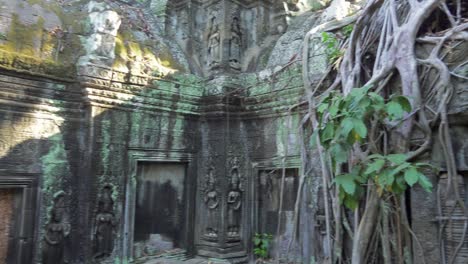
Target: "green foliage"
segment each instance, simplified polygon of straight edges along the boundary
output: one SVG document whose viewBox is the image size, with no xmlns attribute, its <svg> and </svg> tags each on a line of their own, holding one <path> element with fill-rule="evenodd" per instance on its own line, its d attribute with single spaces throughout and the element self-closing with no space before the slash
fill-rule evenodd
<svg viewBox="0 0 468 264">
<path fill-rule="evenodd" d="M 374 183 L 380 196 L 387 192 L 398 194 L 402 194 L 407 188 L 412 186 L 417 183 L 427 191 L 430 192 L 432 188 L 432 185 L 425 175 L 421 171 L 426 167 L 430 167 L 430 165 L 425 163 L 415 163 L 407 162 L 407 154 L 395 154 L 385 155 L 375 154 L 370 156 L 363 162 L 355 166 L 351 173 L 344 174 L 336 176 L 335 183 L 340 187 L 340 200 L 348 207 L 352 209 L 356 207 L 357 203 L 363 192 L 362 184 L 363 186 L 370 178 Z"/>
<path fill-rule="evenodd" d="M 350 24 L 342 28 L 341 32 L 342 30 L 342 32 L 345 36 L 346 37 L 350 37 L 351 34 L 354 28 L 354 25 L 352 24 Z"/>
<path fill-rule="evenodd" d="M 273 238 L 274 237 L 270 234 L 262 233 L 264 234 L 255 233 L 255 235 L 253 239 L 254 245 L 254 253 L 256 257 L 264 259 L 268 258 L 269 254 L 270 244 Z"/>
<path fill-rule="evenodd" d="M 377 93 L 370 91 L 370 86 L 359 88 L 354 88 L 346 97 L 339 93 L 332 93 L 324 99 L 317 109 L 318 119 L 320 125 L 314 136 L 319 136 L 320 142 L 330 155 L 333 168 L 349 161 L 347 156 L 354 144 L 366 144 L 369 136 L 368 126 L 372 123 L 378 125 L 386 121 L 398 122 L 402 120 L 405 114 L 412 110 L 410 101 L 404 96 L 393 96 L 386 100 Z M 427 167 L 432 167 L 428 164 L 408 162 L 407 154 L 396 153 L 387 155 L 377 154 L 370 155 L 353 166 L 350 172 L 336 176 L 334 182 L 339 189 L 339 198 L 348 208 L 355 209 L 364 192 L 363 186 L 371 179 L 376 186 L 378 192 L 381 196 L 386 192 L 400 194 L 417 183 L 427 191 L 431 190 L 432 186 L 430 182 L 421 171 Z"/>
<path fill-rule="evenodd" d="M 339 49 L 339 42 L 337 38 L 336 38 L 334 34 L 326 32 L 322 32 L 322 42 L 325 46 L 325 51 L 329 63 L 334 63 L 343 55 L 343 51 Z"/>
</svg>

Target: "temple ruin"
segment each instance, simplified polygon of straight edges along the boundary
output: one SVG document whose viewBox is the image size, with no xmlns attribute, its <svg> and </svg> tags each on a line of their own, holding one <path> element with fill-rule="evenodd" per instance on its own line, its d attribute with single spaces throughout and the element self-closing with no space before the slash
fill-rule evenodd
<svg viewBox="0 0 468 264">
<path fill-rule="evenodd" d="M 318 166 L 303 171 L 299 127 L 307 109 L 302 103 L 305 97 L 303 85 L 302 47 L 305 34 L 320 22 L 347 16 L 359 8 L 358 1 L 343 1 L 343 8 L 325 7 L 321 1 L 232 0 L 88 0 L 27 0 L 1 0 L 0 8 L 0 264 L 123 263 L 255 263 L 253 237 L 257 234 L 272 234 L 272 252 L 286 263 L 312 263 L 326 247 L 321 173 L 318 157 L 310 157 Z M 452 241 L 463 229 L 463 213 L 458 211 L 450 231 L 439 234 L 439 225 L 447 211 L 438 212 L 436 203 L 451 204 L 450 196 L 436 189 L 448 183 L 444 168 L 440 172 L 427 175 L 436 188 L 432 194 L 416 187 L 407 193 L 408 214 L 415 233 L 420 237 L 413 263 L 418 263 L 418 256 L 424 255 L 427 263 L 442 263 L 440 248 L 453 252 L 458 244 Z M 451 133 L 456 134 L 455 150 L 461 193 L 468 196 L 467 81 L 458 78 L 453 84 L 458 94 L 449 106 Z M 310 58 L 309 75 L 318 83 L 328 67 L 326 54 Z M 446 59 L 454 63 L 466 60 L 467 41 Z M 433 163 L 442 164 L 439 149 L 436 142 L 426 158 Z M 464 239 L 456 264 L 468 260 L 468 238 Z M 317 40 L 309 43 L 311 49 L 320 49 L 321 42 Z M 300 175 L 306 173 L 307 181 L 302 185 Z"/>
</svg>

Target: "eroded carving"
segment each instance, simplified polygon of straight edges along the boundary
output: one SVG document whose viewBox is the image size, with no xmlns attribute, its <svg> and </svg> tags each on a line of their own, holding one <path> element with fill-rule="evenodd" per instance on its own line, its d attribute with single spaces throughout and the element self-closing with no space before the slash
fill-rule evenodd
<svg viewBox="0 0 468 264">
<path fill-rule="evenodd" d="M 216 189 L 216 181 L 215 170 L 213 166 L 209 166 L 206 178 L 206 187 L 204 195 L 204 201 L 208 210 L 207 218 L 207 222 L 204 236 L 211 239 L 218 237 L 218 230 L 217 225 L 216 210 L 219 205 L 219 197 L 218 192 Z"/>
<path fill-rule="evenodd" d="M 102 258 L 110 256 L 112 254 L 114 246 L 114 231 L 116 224 L 116 220 L 114 212 L 114 202 L 112 198 L 113 190 L 112 185 L 107 185 L 102 188 L 101 196 L 98 202 L 98 211 L 96 217 L 95 230 L 94 237 L 95 245 L 95 249 L 94 258 Z"/>
<path fill-rule="evenodd" d="M 215 67 L 218 66 L 221 60 L 221 38 L 219 26 L 216 22 L 216 18 L 214 15 L 210 20 L 208 30 L 208 43 L 207 60 L 208 66 L 210 69 Z"/>
<path fill-rule="evenodd" d="M 230 176 L 230 180 L 231 180 L 227 199 L 228 209 L 228 225 L 227 234 L 229 238 L 235 238 L 239 237 L 240 228 L 241 224 L 242 204 L 242 198 L 241 179 L 239 169 L 239 160 L 235 156 L 231 162 Z"/>
<path fill-rule="evenodd" d="M 234 17 L 231 26 L 231 36 L 229 50 L 229 61 L 230 65 L 233 69 L 240 70 L 241 51 L 242 45 L 242 34 L 240 25 L 238 17 Z"/>
<path fill-rule="evenodd" d="M 65 222 L 65 216 L 66 212 L 65 205 L 65 192 L 60 192 L 55 195 L 52 209 L 51 210 L 51 216 L 49 222 L 46 227 L 46 231 L 44 239 L 45 241 L 43 248 L 42 263 L 45 264 L 61 264 L 66 262 L 64 258 L 65 254 L 65 238 L 69 235 L 70 231 L 70 225 Z"/>
<path fill-rule="evenodd" d="M 90 36 L 83 40 L 83 45 L 86 51 L 86 55 L 81 57 L 78 63 L 80 65 L 85 65 L 90 63 L 103 66 L 111 66 L 115 56 L 114 52 L 116 40 L 117 32 L 121 24 L 121 19 L 117 12 L 110 9 L 110 7 L 104 4 L 92 1 L 87 5 L 89 14 L 88 16 L 91 26 L 91 32 Z"/>
</svg>

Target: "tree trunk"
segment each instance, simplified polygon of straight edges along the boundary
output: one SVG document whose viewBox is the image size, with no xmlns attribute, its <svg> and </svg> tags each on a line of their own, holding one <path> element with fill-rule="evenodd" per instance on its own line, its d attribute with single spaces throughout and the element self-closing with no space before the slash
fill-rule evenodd
<svg viewBox="0 0 468 264">
<path fill-rule="evenodd" d="M 368 200 L 367 199 L 365 210 L 360 222 L 358 229 L 355 235 L 353 243 L 352 258 L 352 264 L 363 264 L 371 236 L 375 228 L 377 218 L 379 210 L 379 197 L 376 191 L 374 186 L 370 185 L 370 192 Z"/>
</svg>

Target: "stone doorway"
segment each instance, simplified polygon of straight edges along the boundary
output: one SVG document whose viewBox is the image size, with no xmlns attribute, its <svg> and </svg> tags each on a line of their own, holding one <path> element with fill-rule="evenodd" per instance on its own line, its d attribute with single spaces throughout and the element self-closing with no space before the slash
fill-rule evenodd
<svg viewBox="0 0 468 264">
<path fill-rule="evenodd" d="M 0 263 L 12 263 L 13 253 L 11 249 L 9 249 L 13 243 L 14 236 L 13 235 L 15 220 L 15 208 L 17 203 L 15 198 L 17 198 L 17 194 L 16 190 L 12 189 L 0 189 L 0 209 L 1 213 L 0 218 Z"/>
<path fill-rule="evenodd" d="M 133 246 L 133 258 L 137 259 L 154 256 L 181 249 L 186 249 L 186 229 L 187 213 L 186 200 L 187 196 L 186 187 L 186 173 L 187 165 L 183 163 L 140 162 L 139 162 L 137 166 L 137 175 L 134 223 Z"/>
<path fill-rule="evenodd" d="M 30 179 L 18 177 L 8 177 L 0 176 L 0 263 L 5 264 L 25 264 L 31 262 L 34 237 L 35 224 L 36 220 L 35 209 L 36 195 L 33 186 L 34 181 Z"/>
<path fill-rule="evenodd" d="M 273 237 L 271 248 L 271 252 L 279 252 L 281 258 L 285 256 L 288 250 L 288 245 L 293 236 L 294 228 L 294 209 L 299 186 L 299 170 L 296 168 L 286 168 L 284 172 L 283 198 L 281 203 L 281 194 L 283 170 L 275 168 L 276 169 L 266 169 L 258 171 L 256 187 L 257 196 L 257 228 L 256 233 L 272 235 Z M 291 256 L 299 254 L 298 249 L 293 246 Z M 279 226 L 280 244 L 276 244 L 278 227 Z M 279 216 L 280 206 L 282 212 Z"/>
</svg>

